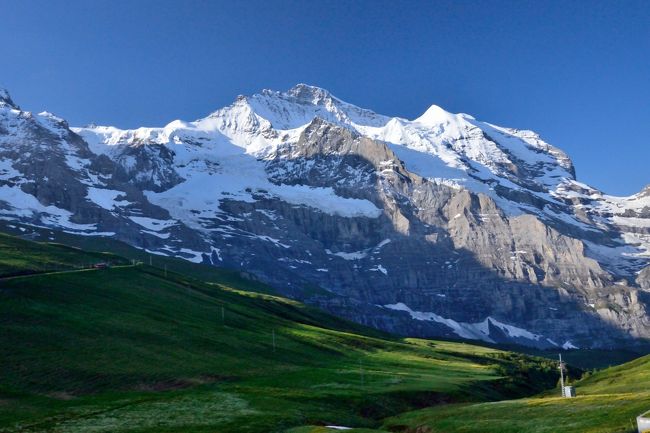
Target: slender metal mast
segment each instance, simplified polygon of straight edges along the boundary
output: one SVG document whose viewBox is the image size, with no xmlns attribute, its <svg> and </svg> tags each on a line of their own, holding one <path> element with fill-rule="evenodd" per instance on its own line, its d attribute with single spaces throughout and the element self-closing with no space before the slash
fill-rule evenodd
<svg viewBox="0 0 650 433">
<path fill-rule="evenodd" d="M 561 352 L 559 355 L 559 367 L 561 375 L 561 394 L 564 398 L 565 394 L 564 375 L 564 369 L 565 367 L 561 357 Z"/>
</svg>

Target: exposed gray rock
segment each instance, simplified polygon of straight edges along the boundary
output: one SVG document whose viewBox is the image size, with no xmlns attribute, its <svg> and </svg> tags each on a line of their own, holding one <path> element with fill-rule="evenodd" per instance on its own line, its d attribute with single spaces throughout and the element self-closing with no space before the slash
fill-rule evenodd
<svg viewBox="0 0 650 433">
<path fill-rule="evenodd" d="M 650 266 L 649 266 L 640 271 L 638 276 L 637 278 L 637 282 L 641 288 L 646 290 L 650 290 Z"/>
</svg>

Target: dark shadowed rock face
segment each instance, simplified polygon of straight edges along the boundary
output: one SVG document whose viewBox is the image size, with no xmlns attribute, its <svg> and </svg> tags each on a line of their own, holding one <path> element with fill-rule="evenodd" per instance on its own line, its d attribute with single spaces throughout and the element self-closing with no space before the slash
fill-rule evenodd
<svg viewBox="0 0 650 433">
<path fill-rule="evenodd" d="M 649 282 L 647 252 L 650 245 L 650 197 L 646 191 L 626 198 L 608 196 L 575 180 L 574 168 L 568 156 L 531 132 L 498 127 L 433 107 L 415 121 L 386 117 L 342 102 L 323 89 L 300 85 L 285 93 L 266 91 L 259 95 L 238 98 L 234 104 L 193 123 L 175 121 L 164 127 L 124 131 L 109 127 L 70 128 L 60 119 L 46 113 L 34 115 L 19 110 L 7 95 L 0 102 L 0 217 L 89 236 L 111 236 L 152 252 L 243 270 L 277 287 L 281 292 L 353 320 L 403 335 L 460 337 L 495 342 L 513 342 L 541 347 L 609 347 L 641 342 L 650 337 L 647 309 Z"/>
</svg>

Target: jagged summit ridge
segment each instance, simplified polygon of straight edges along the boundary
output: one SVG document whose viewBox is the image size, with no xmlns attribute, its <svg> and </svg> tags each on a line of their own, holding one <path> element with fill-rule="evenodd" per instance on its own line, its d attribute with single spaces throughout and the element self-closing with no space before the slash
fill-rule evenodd
<svg viewBox="0 0 650 433">
<path fill-rule="evenodd" d="M 318 104 L 325 100 L 337 99 L 327 90 L 319 87 L 310 85 L 304 83 L 300 83 L 287 91 L 286 94 L 294 97 L 299 100 L 304 100 L 309 101 L 313 104 Z M 266 89 L 261 93 L 273 94 L 274 90 Z"/>
<path fill-rule="evenodd" d="M 218 155 L 235 145 L 246 153 L 265 159 L 278 153 L 278 148 L 297 140 L 303 130 L 316 118 L 353 131 L 360 135 L 387 143 L 409 170 L 431 180 L 457 186 L 488 195 L 498 203 L 502 210 L 511 215 L 534 214 L 556 226 L 569 225 L 573 231 L 584 232 L 603 229 L 602 220 L 595 224 L 593 218 L 602 218 L 604 207 L 590 208 L 577 201 L 574 191 L 583 185 L 575 181 L 575 172 L 572 161 L 563 151 L 545 142 L 533 131 L 506 128 L 480 121 L 467 114 L 453 114 L 434 104 L 415 120 L 384 116 L 343 101 L 322 88 L 300 84 L 284 92 L 266 90 L 251 96 L 238 97 L 234 103 L 194 122 L 175 121 L 162 128 L 142 128 L 126 131 L 109 127 L 73 128 L 96 149 L 102 149 L 103 144 L 121 145 L 150 143 L 175 147 L 180 143 L 203 143 Z M 647 251 L 646 235 L 627 234 L 632 243 Z M 627 262 L 593 253 L 602 260 L 612 261 L 611 267 L 623 271 Z M 610 217 L 609 226 L 618 227 Z"/>
<path fill-rule="evenodd" d="M 451 167 L 477 173 L 486 168 L 498 176 L 508 171 L 508 165 L 513 165 L 530 163 L 538 168 L 545 164 L 551 170 L 553 163 L 566 171 L 553 174 L 554 178 L 573 177 L 571 161 L 566 154 L 542 141 L 539 136 L 529 131 L 519 131 L 475 121 L 473 117 L 463 114 L 452 114 L 434 105 L 421 116 L 413 121 L 380 115 L 371 110 L 363 109 L 343 101 L 322 88 L 300 84 L 285 92 L 266 90 L 259 94 L 239 98 L 230 106 L 216 111 L 205 118 L 189 124 L 206 133 L 217 131 L 238 139 L 246 146 L 253 142 L 243 135 L 270 135 L 272 130 L 279 131 L 302 129 L 316 117 L 356 131 L 362 135 L 429 153 Z M 157 128 L 141 128 L 132 132 L 115 131 L 114 135 L 131 136 L 138 141 L 143 134 L 149 134 Z M 177 120 L 158 130 L 182 129 Z M 170 134 L 166 133 L 157 138 L 144 140 L 161 144 Z M 106 141 L 113 143 L 120 141 L 112 137 Z M 458 173 L 459 179 L 466 177 L 466 173 Z M 533 171 L 529 169 L 522 171 L 525 175 Z M 559 182 L 554 181 L 548 186 L 556 186 Z M 496 137 L 496 142 L 485 130 Z M 484 167 L 472 167 L 475 163 Z M 259 150 L 258 142 L 255 149 Z"/>
</svg>

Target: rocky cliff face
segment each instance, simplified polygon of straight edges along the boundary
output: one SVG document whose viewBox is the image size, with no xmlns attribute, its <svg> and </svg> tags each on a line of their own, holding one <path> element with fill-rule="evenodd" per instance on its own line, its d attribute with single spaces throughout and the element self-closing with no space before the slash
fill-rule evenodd
<svg viewBox="0 0 650 433">
<path fill-rule="evenodd" d="M 434 106 L 414 121 L 382 116 L 341 101 L 322 89 L 300 85 L 284 93 L 266 91 L 251 97 L 239 97 L 234 104 L 195 122 L 174 121 L 165 127 L 125 131 L 110 127 L 69 128 L 65 122 L 49 114 L 33 115 L 20 110 L 5 93 L 0 103 L 0 217 L 21 223 L 49 227 L 89 236 L 111 236 L 156 254 L 174 255 L 197 262 L 242 269 L 276 286 L 280 291 L 356 321 L 404 335 L 461 337 L 496 342 L 514 342 L 542 347 L 608 347 L 641 342 L 650 337 L 648 317 L 648 247 L 650 243 L 650 191 L 623 198 L 609 196 L 576 181 L 573 165 L 568 156 L 532 132 L 497 127 L 463 114 L 452 114 Z"/>
<path fill-rule="evenodd" d="M 650 266 L 649 266 L 640 271 L 637 279 L 637 283 L 641 288 L 646 290 L 650 290 Z"/>
</svg>

